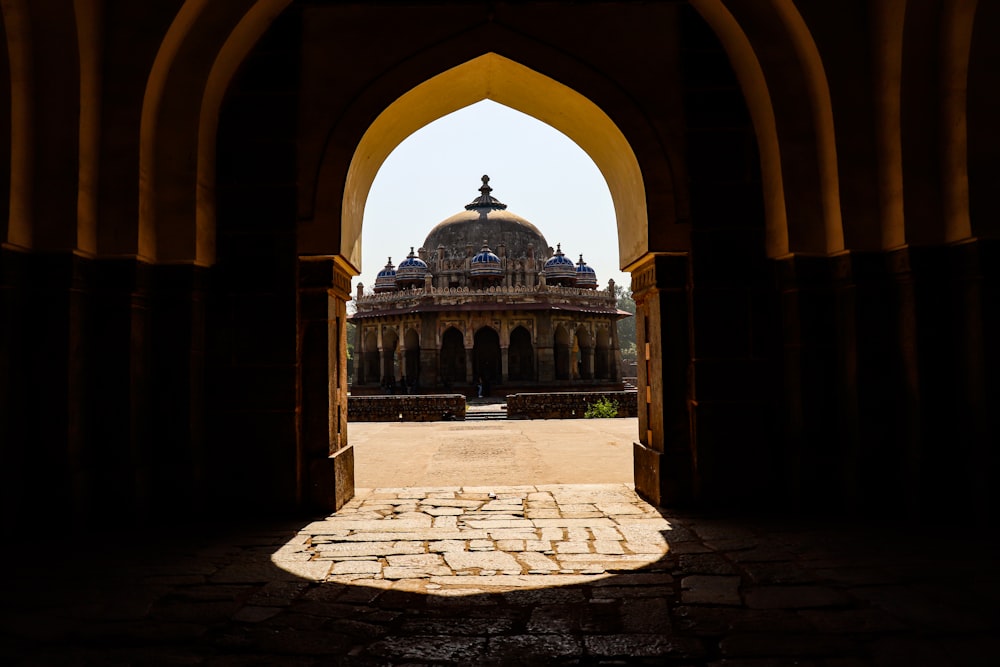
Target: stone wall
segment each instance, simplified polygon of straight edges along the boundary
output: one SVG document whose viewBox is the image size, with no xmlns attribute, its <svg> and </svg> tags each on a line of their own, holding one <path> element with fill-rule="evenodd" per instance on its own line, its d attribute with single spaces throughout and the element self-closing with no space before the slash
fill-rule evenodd
<svg viewBox="0 0 1000 667">
<path fill-rule="evenodd" d="M 515 394 L 507 396 L 507 410 L 508 418 L 527 419 L 565 419 L 584 418 L 589 403 L 605 398 L 618 402 L 619 409 L 617 417 L 637 417 L 637 393 L 633 391 L 619 391 L 617 392 L 566 392 Z"/>
<path fill-rule="evenodd" d="M 425 422 L 429 421 L 464 420 L 466 409 L 466 396 L 459 394 L 440 394 L 432 395 L 348 396 L 348 422 L 409 421 Z"/>
</svg>

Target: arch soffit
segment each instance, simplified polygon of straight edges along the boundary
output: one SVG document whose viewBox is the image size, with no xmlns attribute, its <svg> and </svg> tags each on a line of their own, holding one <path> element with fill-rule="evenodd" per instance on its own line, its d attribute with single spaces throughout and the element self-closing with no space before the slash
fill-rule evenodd
<svg viewBox="0 0 1000 667">
<path fill-rule="evenodd" d="M 969 71 L 973 32 L 978 6 L 978 0 L 957 0 L 945 4 L 942 31 L 941 59 L 943 70 L 941 95 L 942 113 L 941 125 L 943 153 L 942 157 L 943 171 L 942 177 L 944 227 L 942 239 L 946 242 L 956 242 L 969 238 L 973 233 L 969 208 L 969 176 L 967 108 Z"/>
<path fill-rule="evenodd" d="M 827 254 L 844 250 L 844 240 L 839 199 L 839 188 L 832 108 L 828 83 L 818 48 L 805 22 L 791 0 L 766 0 L 750 3 L 739 0 L 691 0 L 692 6 L 699 12 L 719 38 L 728 55 L 746 99 L 759 145 L 767 221 L 767 253 L 774 258 L 796 252 Z M 792 186 L 797 192 L 819 193 L 816 199 L 787 194 Z M 797 159 L 782 160 L 783 154 Z"/>
<path fill-rule="evenodd" d="M 484 330 L 488 330 L 494 334 L 499 338 L 501 332 L 495 327 L 489 324 L 484 324 L 476 329 L 473 334 L 474 338 L 478 337 Z"/>
<path fill-rule="evenodd" d="M 967 73 L 967 109 L 962 110 L 967 120 L 967 136 L 968 198 L 970 234 L 975 236 L 996 239 L 1000 238 L 1000 203 L 995 195 L 996 184 L 1000 182 L 1000 166 L 996 158 L 1000 151 L 1000 128 L 995 121 L 1000 115 L 1000 98 L 996 94 L 997 72 L 994 64 L 1000 61 L 1000 44 L 992 37 L 1000 32 L 1000 7 L 995 3 L 977 4 Z"/>
<path fill-rule="evenodd" d="M 6 235 L 0 242 L 23 248 L 33 247 L 32 209 L 33 181 L 32 143 L 34 138 L 31 55 L 32 46 L 30 24 L 26 0 L 3 0 L 0 4 L 5 34 L 5 44 L 8 54 L 11 111 L 10 120 L 10 197 Z"/>
<path fill-rule="evenodd" d="M 419 347 L 420 336 L 418 331 L 412 327 L 408 327 L 405 332 L 404 337 L 404 342 L 407 348 L 415 347 Z"/>
<path fill-rule="evenodd" d="M 515 334 L 520 335 L 527 335 L 530 342 L 531 338 L 531 332 L 528 328 L 521 324 L 519 324 L 510 329 L 510 337 L 513 337 Z M 523 333 L 516 333 L 519 331 Z"/>
<path fill-rule="evenodd" d="M 360 233 L 364 202 L 378 168 L 392 149 L 419 127 L 452 111 L 488 98 L 523 111 L 567 134 L 592 157 L 608 181 L 616 207 L 621 263 L 625 267 L 648 251 L 642 175 L 633 152 L 619 129 L 596 105 L 566 86 L 492 52 L 444 72 L 405 94 L 378 117 L 360 142 L 351 164 L 342 209 L 340 255 L 356 269 L 360 267 Z M 191 260 L 208 265 L 214 261 L 214 137 L 221 100 L 235 71 L 254 44 L 292 0 L 228 0 L 226 22 L 218 17 L 202 32 L 225 36 L 203 85 L 186 94 L 200 95 L 198 130 L 190 140 L 196 141 L 195 196 L 196 227 Z M 730 6 L 743 5 L 737 0 L 692 0 L 692 5 L 704 17 L 727 50 L 748 102 L 760 147 L 768 222 L 768 254 L 775 257 L 798 249 L 789 243 L 788 216 L 775 107 L 757 50 Z M 816 149 L 823 204 L 823 239 L 805 247 L 833 253 L 843 247 L 838 197 L 832 115 L 822 62 L 805 23 L 790 0 L 769 0 L 768 8 L 757 12 L 780 20 L 790 47 L 807 76 L 811 119 L 819 130 Z M 157 138 L 164 134 L 160 121 L 162 101 L 168 94 L 168 75 L 190 63 L 182 52 L 190 34 L 202 23 L 207 0 L 186 0 L 163 42 L 152 71 L 143 104 L 140 157 L 140 255 L 156 258 L 156 206 Z"/>
<path fill-rule="evenodd" d="M 149 76 L 143 99 L 140 129 L 139 214 L 139 256 L 154 261 L 187 262 L 205 265 L 214 264 L 215 244 L 214 194 L 215 134 L 218 114 L 224 94 L 238 66 L 281 11 L 291 4 L 291 0 L 185 0 L 162 41 Z"/>
</svg>

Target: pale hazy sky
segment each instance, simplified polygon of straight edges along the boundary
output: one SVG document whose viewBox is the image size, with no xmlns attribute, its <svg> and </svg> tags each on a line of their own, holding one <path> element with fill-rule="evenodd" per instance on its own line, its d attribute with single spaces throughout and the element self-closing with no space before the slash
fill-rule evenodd
<svg viewBox="0 0 1000 667">
<path fill-rule="evenodd" d="M 360 280 L 368 291 L 390 255 L 395 266 L 406 256 L 411 246 L 418 249 L 431 229 L 439 222 L 460 211 L 479 194 L 482 174 L 490 175 L 491 195 L 508 205 L 508 210 L 536 224 L 552 247 L 561 242 L 564 253 L 576 262 L 582 252 L 585 261 L 596 270 L 600 288 L 606 288 L 609 277 L 627 288 L 631 277 L 619 271 L 617 233 L 612 200 L 605 180 L 589 156 L 565 135 L 531 117 L 491 101 L 483 101 L 445 116 L 412 134 L 391 153 L 377 174 L 365 206 L 362 241 L 362 274 L 354 279 L 353 288 Z"/>
</svg>

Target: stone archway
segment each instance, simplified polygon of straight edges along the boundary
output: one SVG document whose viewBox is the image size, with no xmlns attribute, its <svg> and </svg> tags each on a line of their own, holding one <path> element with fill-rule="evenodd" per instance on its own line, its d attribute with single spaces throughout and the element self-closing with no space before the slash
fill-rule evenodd
<svg viewBox="0 0 1000 667">
<path fill-rule="evenodd" d="M 485 387 L 489 387 L 503 382 L 501 364 L 501 352 L 499 335 L 496 330 L 489 326 L 485 326 L 477 330 L 474 337 L 473 357 L 472 361 L 474 382 L 483 382 Z"/>
<path fill-rule="evenodd" d="M 638 307 L 641 390 L 646 390 L 636 456 L 639 488 L 658 503 L 697 498 L 696 483 L 718 489 L 749 478 L 738 457 L 766 461 L 771 454 L 726 445 L 728 424 L 778 422 L 778 480 L 796 492 L 826 474 L 828 498 L 880 493 L 915 507 L 930 463 L 941 461 L 930 444 L 959 435 L 966 452 L 979 453 L 990 414 L 997 366 L 984 341 L 995 340 L 993 251 L 996 165 L 995 5 L 973 0 L 945 3 L 821 3 L 796 0 L 695 0 L 673 3 L 577 3 L 571 23 L 554 3 L 426 3 L 329 3 L 282 0 L 179 0 L 167 3 L 83 3 L 6 0 L 0 7 L 6 62 L 0 69 L 9 175 L 9 218 L 1 225 L 6 373 L 0 384 L 3 437 L 18 452 L 45 441 L 47 459 L 9 467 L 19 489 L 62 489 L 75 506 L 144 508 L 148 498 L 176 508 L 176 488 L 277 506 L 336 508 L 350 496 L 351 452 L 347 439 L 344 323 L 369 176 L 405 134 L 453 109 L 487 97 L 532 114 L 583 144 L 614 187 L 616 215 Z M 534 329 L 538 371 L 551 374 L 553 335 L 546 322 Z M 760 330 L 762 302 L 772 303 L 781 331 Z M 895 485 L 878 483 L 902 460 L 913 463 Z M 309 75 L 327 106 L 301 101 Z M 760 411 L 746 399 L 770 391 L 774 402 Z M 391 21 L 408 40 L 377 40 Z M 961 492 L 969 476 L 955 473 L 950 491 Z M 955 453 L 950 458 L 973 470 L 984 467 Z M 342 50 L 333 59 L 316 52 L 325 44 Z M 885 395 L 900 407 L 884 420 Z M 165 464 L 154 453 L 168 449 L 178 455 Z M 609 41 L 586 39 L 598 26 Z M 747 293 L 752 282 L 771 292 Z"/>
<path fill-rule="evenodd" d="M 468 382 L 466 367 L 466 352 L 463 334 L 454 327 L 449 327 L 442 336 L 441 350 L 439 357 L 439 376 L 442 386 L 446 390 L 457 384 L 464 384 Z"/>
<path fill-rule="evenodd" d="M 404 377 L 407 387 L 413 387 L 419 385 L 420 379 L 420 340 L 419 335 L 414 328 L 407 328 L 404 338 Z"/>
<path fill-rule="evenodd" d="M 687 183 L 677 120 L 658 100 L 639 104 L 613 77 L 605 79 L 599 68 L 589 71 L 580 60 L 491 22 L 473 38 L 450 34 L 435 47 L 389 64 L 336 113 L 336 125 L 322 128 L 325 154 L 298 176 L 308 192 L 300 204 L 297 244 L 301 261 L 321 261 L 333 269 L 334 283 L 346 283 L 358 269 L 361 215 L 368 189 L 382 160 L 409 132 L 455 108 L 488 97 L 539 118 L 570 136 L 589 153 L 608 180 L 615 204 L 622 266 L 636 275 L 643 318 L 653 348 L 667 338 L 672 348 L 653 361 L 642 381 L 653 406 L 640 424 L 636 465 L 653 471 L 642 483 L 642 492 L 657 503 L 664 496 L 659 464 L 669 446 L 678 448 L 673 465 L 679 478 L 692 478 L 690 424 L 686 391 L 664 392 L 662 376 L 677 374 L 675 366 L 660 365 L 660 358 L 674 358 L 683 369 L 691 352 L 684 342 L 691 326 L 689 308 L 673 302 L 664 310 L 665 289 L 681 293 L 689 288 L 689 209 L 673 183 Z M 750 103 L 760 145 L 769 225 L 766 237 L 772 254 L 798 250 L 837 250 L 836 174 L 830 174 L 828 103 L 824 107 L 822 67 L 802 67 L 796 58 L 789 67 L 809 84 L 809 100 L 796 102 L 788 87 L 779 110 L 768 96 L 764 69 L 779 69 L 772 56 L 794 38 L 809 58 L 814 47 L 789 1 L 773 0 L 753 16 L 730 1 L 707 0 L 693 3 L 722 40 L 740 66 L 741 83 Z M 255 17 L 240 25 L 209 80 L 223 84 L 247 38 L 279 3 L 259 2 L 255 7 Z M 753 20 L 778 14 L 783 18 L 780 45 L 766 62 L 755 50 L 766 41 L 759 30 L 749 37 L 744 31 Z M 199 156 L 199 229 L 212 222 L 211 177 L 215 155 Z M 805 156 L 810 168 L 796 181 L 807 195 L 786 201 L 782 175 L 798 167 L 781 164 L 782 151 L 788 155 Z M 205 96 L 199 147 L 211 152 L 215 130 L 212 104 L 218 104 L 220 87 L 216 84 Z M 805 145 L 780 146 L 775 113 L 782 119 L 799 118 L 790 136 L 805 137 Z M 813 220 L 817 201 L 822 209 L 822 223 L 789 237 L 785 209 L 796 212 L 795 221 Z M 551 329 L 539 334 L 538 369 L 552 368 Z M 313 407 L 331 412 L 347 399 L 328 382 L 326 404 Z M 318 452 L 320 430 L 301 432 L 300 446 Z M 332 331 L 331 348 L 342 343 L 343 331 Z M 809 126 L 815 114 L 823 126 L 816 132 Z M 674 497 L 690 497 L 689 489 L 681 488 Z M 333 300 L 346 298 L 339 289 Z M 330 447 L 330 458 L 341 450 Z M 647 201 L 657 204 L 647 212 Z"/>
<path fill-rule="evenodd" d="M 531 334 L 521 325 L 513 329 L 510 334 L 510 344 L 508 350 L 508 379 L 514 381 L 531 381 L 535 379 L 534 372 L 534 351 L 531 339 Z"/>
<path fill-rule="evenodd" d="M 686 186 L 674 186 L 688 183 L 679 115 L 681 103 L 657 107 L 664 115 L 653 121 L 646 106 L 658 106 L 663 100 L 637 104 L 635 96 L 623 93 L 620 83 L 576 59 L 490 21 L 481 32 L 446 37 L 437 46 L 389 66 L 336 113 L 336 125 L 319 128 L 307 144 L 323 146 L 321 155 L 307 165 L 300 196 L 298 249 L 302 256 L 322 256 L 345 282 L 358 272 L 362 212 L 371 183 L 384 157 L 412 131 L 452 110 L 482 99 L 493 99 L 548 123 L 574 140 L 592 157 L 608 181 L 615 205 L 622 268 L 631 271 L 640 290 L 636 298 L 654 359 L 640 377 L 640 389 L 647 392 L 649 409 L 641 416 L 635 456 L 639 492 L 657 504 L 667 497 L 682 501 L 694 498 L 694 460 L 687 388 L 664 385 L 666 378 L 682 377 L 691 353 L 687 343 L 692 325 L 688 303 L 664 302 L 667 291 L 682 294 L 690 288 L 690 211 Z M 772 254 L 837 245 L 836 177 L 829 172 L 828 125 L 810 135 L 813 112 L 826 119 L 822 94 L 822 68 L 804 67 L 801 78 L 810 83 L 808 100 L 797 102 L 792 94 L 782 97 L 782 118 L 798 118 L 807 131 L 797 133 L 817 145 L 793 147 L 794 155 L 821 163 L 816 170 L 798 170 L 793 176 L 810 195 L 786 201 L 782 178 L 789 165 L 782 165 L 774 106 L 768 95 L 763 69 L 775 64 L 759 60 L 740 20 L 723 0 L 705 0 L 696 6 L 732 53 L 742 53 L 740 76 L 761 145 L 760 169 L 764 172 L 768 248 Z M 815 218 L 806 214 L 818 200 L 823 207 L 823 226 L 789 237 L 785 209 L 797 212 L 796 221 Z M 553 372 L 553 331 L 547 326 L 538 332 L 537 365 L 540 375 Z M 808 36 L 803 37 L 792 6 L 790 28 L 781 34 L 781 48 L 786 48 L 791 34 L 811 49 Z M 789 15 L 789 2 L 773 0 L 762 13 Z M 661 475 L 660 464 L 670 458 L 672 478 Z M 330 393 L 329 405 L 344 401 L 342 394 Z M 655 210 L 647 211 L 647 201 L 656 203 Z M 752 39 L 767 41 L 758 33 Z"/>
</svg>

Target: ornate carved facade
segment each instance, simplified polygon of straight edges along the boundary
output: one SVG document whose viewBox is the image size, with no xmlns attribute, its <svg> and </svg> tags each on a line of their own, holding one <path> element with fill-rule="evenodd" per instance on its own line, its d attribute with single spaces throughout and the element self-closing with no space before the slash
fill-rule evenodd
<svg viewBox="0 0 1000 667">
<path fill-rule="evenodd" d="M 391 259 L 377 276 L 373 292 L 366 294 L 362 284 L 357 285 L 356 310 L 352 318 L 356 324 L 354 393 L 372 393 L 397 385 L 412 391 L 467 390 L 482 380 L 487 387 L 503 386 L 505 392 L 514 390 L 591 387 L 605 389 L 621 387 L 619 346 L 616 321 L 629 314 L 618 310 L 613 280 L 605 290 L 598 290 L 596 273 L 581 259 L 575 264 L 565 256 L 558 244 L 554 252 L 536 226 L 506 209 L 506 205 L 491 196 L 488 176 L 484 176 L 480 195 L 462 211 L 433 227 L 422 246 L 394 268 Z"/>
</svg>

